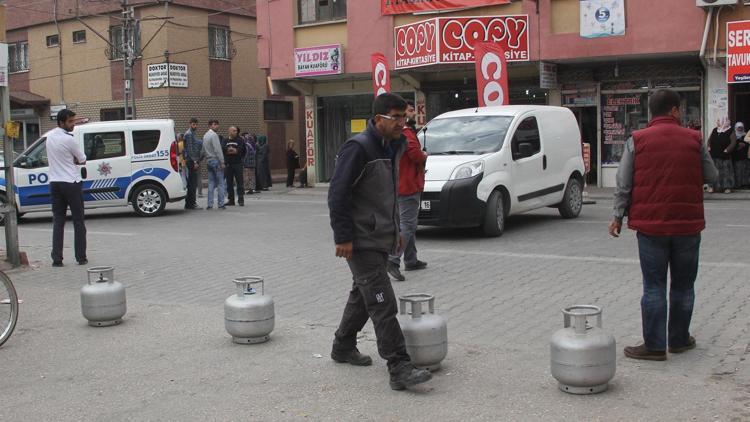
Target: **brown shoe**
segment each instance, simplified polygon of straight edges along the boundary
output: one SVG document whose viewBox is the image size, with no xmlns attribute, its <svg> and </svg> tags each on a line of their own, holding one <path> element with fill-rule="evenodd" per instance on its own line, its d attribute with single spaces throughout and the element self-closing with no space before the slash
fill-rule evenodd
<svg viewBox="0 0 750 422">
<path fill-rule="evenodd" d="M 630 358 L 643 360 L 662 361 L 666 360 L 666 351 L 650 351 L 646 349 L 645 344 L 642 344 L 637 346 L 629 346 L 624 348 L 624 352 L 625 356 Z"/>
<path fill-rule="evenodd" d="M 690 335 L 688 341 L 686 345 L 681 347 L 669 347 L 668 349 L 669 353 L 677 354 L 682 353 L 688 350 L 693 349 L 696 347 L 696 341 L 694 337 Z"/>
</svg>

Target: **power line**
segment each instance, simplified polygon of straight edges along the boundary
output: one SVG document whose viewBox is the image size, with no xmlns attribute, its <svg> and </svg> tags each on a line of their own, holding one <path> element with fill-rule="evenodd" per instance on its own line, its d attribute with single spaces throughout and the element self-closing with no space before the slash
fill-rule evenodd
<svg viewBox="0 0 750 422">
<path fill-rule="evenodd" d="M 111 63 L 106 65 L 97 67 L 68 72 L 63 73 L 62 76 L 65 76 L 87 72 L 92 71 L 99 70 L 111 67 Z M 174 52 L 170 52 L 170 56 L 192 52 L 207 49 L 210 47 L 207 44 L 206 46 L 198 47 Z M 27 79 L 30 81 L 47 79 L 52 78 L 56 78 L 61 76 L 60 74 L 55 74 L 41 77 L 31 78 Z M 157 56 L 144 57 L 140 58 L 141 61 L 154 59 L 163 57 L 163 55 L 155 55 Z M 237 42 L 255 38 L 254 36 L 252 37 L 243 37 L 231 40 L 234 42 Z"/>
</svg>

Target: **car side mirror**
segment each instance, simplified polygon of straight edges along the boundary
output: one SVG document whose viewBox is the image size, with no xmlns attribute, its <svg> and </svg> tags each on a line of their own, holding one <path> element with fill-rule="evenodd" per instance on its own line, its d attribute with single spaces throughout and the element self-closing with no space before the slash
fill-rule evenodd
<svg viewBox="0 0 750 422">
<path fill-rule="evenodd" d="M 518 158 L 523 158 L 528 157 L 533 155 L 533 147 L 531 143 L 525 142 L 523 142 L 518 145 Z"/>
</svg>

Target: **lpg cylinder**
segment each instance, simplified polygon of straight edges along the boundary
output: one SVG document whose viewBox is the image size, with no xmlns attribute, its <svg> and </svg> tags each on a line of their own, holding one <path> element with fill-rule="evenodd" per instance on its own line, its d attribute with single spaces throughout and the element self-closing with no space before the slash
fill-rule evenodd
<svg viewBox="0 0 750 422">
<path fill-rule="evenodd" d="M 122 318 L 127 312 L 125 288 L 123 284 L 114 280 L 114 268 L 110 266 L 100 266 L 87 269 L 87 284 L 83 286 L 80 293 L 82 314 L 89 321 L 89 325 L 98 327 L 116 325 L 122 323 Z M 92 283 L 92 276 L 96 279 Z"/>
<path fill-rule="evenodd" d="M 269 335 L 274 328 L 275 319 L 274 312 L 274 303 L 271 296 L 264 295 L 264 279 L 260 277 L 247 276 L 234 279 L 238 292 L 227 298 L 224 305 L 225 313 L 225 328 L 232 337 L 234 342 L 240 344 L 252 344 L 265 342 L 269 339 Z M 259 283 L 261 288 L 260 294 L 251 286 Z"/>
<path fill-rule="evenodd" d="M 408 294 L 399 297 L 400 313 L 397 317 L 405 339 L 406 348 L 415 366 L 432 371 L 439 369 L 442 361 L 447 355 L 447 325 L 445 319 L 434 313 L 434 296 L 427 294 Z M 428 312 L 424 314 L 422 306 L 426 301 L 428 305 Z M 407 312 L 406 304 L 410 304 L 410 316 Z"/>
<path fill-rule="evenodd" d="M 564 321 L 564 327 L 556 332 L 552 337 L 550 342 L 551 364 L 551 372 L 554 378 L 558 380 L 560 390 L 574 394 L 589 394 L 603 392 L 608 388 L 608 382 L 614 377 L 616 369 L 616 345 L 614 337 L 602 329 L 602 309 L 596 306 L 588 305 L 577 305 L 563 309 Z M 596 317 L 596 327 L 588 324 L 589 319 Z"/>
</svg>

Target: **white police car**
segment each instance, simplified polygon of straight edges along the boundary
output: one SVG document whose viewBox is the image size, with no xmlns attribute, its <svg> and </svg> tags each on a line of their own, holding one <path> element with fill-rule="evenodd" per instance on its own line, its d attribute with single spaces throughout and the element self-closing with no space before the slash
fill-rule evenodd
<svg viewBox="0 0 750 422">
<path fill-rule="evenodd" d="M 74 139 L 82 145 L 87 158 L 86 164 L 81 166 L 83 196 L 85 208 L 93 208 L 131 205 L 137 214 L 143 216 L 157 216 L 163 212 L 167 203 L 183 200 L 187 194 L 178 171 L 177 150 L 173 120 L 130 120 L 100 122 L 77 125 L 73 132 Z M 13 162 L 17 210 L 19 214 L 30 212 L 51 210 L 49 186 L 49 169 L 45 144 L 46 133 Z M 0 175 L 0 202 L 6 203 L 6 186 L 4 175 Z"/>
</svg>

